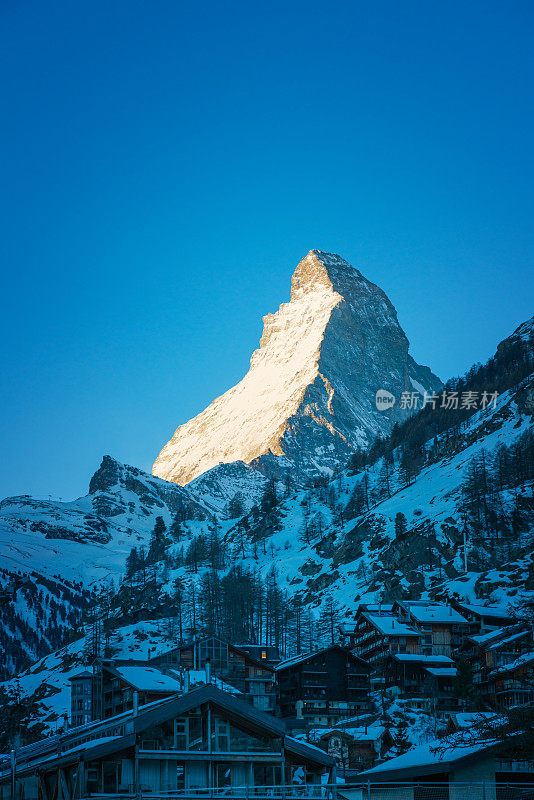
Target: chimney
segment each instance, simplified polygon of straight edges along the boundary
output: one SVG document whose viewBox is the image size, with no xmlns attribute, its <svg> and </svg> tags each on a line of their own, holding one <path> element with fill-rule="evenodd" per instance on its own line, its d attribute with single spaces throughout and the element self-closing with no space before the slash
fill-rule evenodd
<svg viewBox="0 0 534 800">
<path fill-rule="evenodd" d="M 209 657 L 207 660 L 206 658 L 205 666 L 206 682 L 208 685 L 211 681 L 211 663 Z"/>
<path fill-rule="evenodd" d="M 190 679 L 189 668 L 185 668 L 184 683 L 184 693 L 187 694 L 190 690 Z"/>
<path fill-rule="evenodd" d="M 138 715 L 139 699 L 138 691 L 136 689 L 133 693 L 133 716 L 135 717 Z"/>
</svg>

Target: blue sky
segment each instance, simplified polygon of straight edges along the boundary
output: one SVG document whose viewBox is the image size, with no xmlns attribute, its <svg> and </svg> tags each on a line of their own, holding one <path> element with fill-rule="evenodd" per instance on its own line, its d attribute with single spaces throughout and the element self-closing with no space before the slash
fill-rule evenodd
<svg viewBox="0 0 534 800">
<path fill-rule="evenodd" d="M 261 334 L 261 317 L 288 299 L 291 272 L 311 247 L 338 252 L 384 289 L 396 307 L 416 359 L 446 378 L 491 355 L 497 342 L 533 313 L 533 7 L 529 2 L 298 2 L 242 3 L 115 0 L 4 1 L 0 5 L 2 103 L 0 108 L 2 315 L 2 451 L 0 496 L 27 492 L 67 499 L 83 493 L 104 452 L 148 470 L 159 450 L 176 428 L 242 377 Z"/>
</svg>

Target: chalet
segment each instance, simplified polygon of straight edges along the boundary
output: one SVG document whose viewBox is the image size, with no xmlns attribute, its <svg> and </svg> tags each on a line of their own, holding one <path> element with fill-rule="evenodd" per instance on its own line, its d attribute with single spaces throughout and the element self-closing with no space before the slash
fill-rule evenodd
<svg viewBox="0 0 534 800">
<path fill-rule="evenodd" d="M 492 704 L 498 711 L 516 706 L 531 704 L 534 702 L 534 648 L 530 651 L 519 656 L 489 672 L 488 677 L 489 692 Z"/>
<path fill-rule="evenodd" d="M 470 622 L 470 629 L 469 633 L 473 635 L 487 632 L 513 624 L 515 620 L 506 610 L 501 607 L 495 606 L 486 606 L 466 603 L 452 600 L 451 603 L 454 609 Z"/>
<path fill-rule="evenodd" d="M 342 719 L 367 712 L 369 708 L 370 674 L 371 669 L 369 665 L 356 656 L 349 650 L 338 645 L 334 645 L 314 652 L 292 658 L 280 663 L 276 669 L 278 685 L 278 706 L 280 715 L 284 718 L 294 717 L 301 718 L 309 724 L 332 726 Z"/>
<path fill-rule="evenodd" d="M 243 650 L 216 637 L 212 636 L 181 645 L 153 656 L 148 663 L 152 666 L 164 669 L 180 667 L 184 669 L 195 670 L 205 669 L 208 662 L 211 673 L 237 689 L 257 710 L 274 712 L 276 699 L 275 676 L 274 667 L 267 663 L 267 659 L 259 660 Z"/>
<path fill-rule="evenodd" d="M 440 655 L 451 656 L 454 650 L 458 648 L 466 635 L 470 632 L 470 624 L 468 620 L 450 605 L 425 601 L 397 601 L 394 605 L 393 612 L 402 623 L 406 624 L 419 631 L 421 635 L 421 653 L 429 655 Z"/>
<path fill-rule="evenodd" d="M 467 637 L 459 650 L 459 657 L 467 660 L 471 665 L 473 673 L 473 683 L 481 698 L 493 708 L 499 709 L 526 702 L 532 697 L 532 688 L 525 683 L 525 677 L 530 669 L 528 656 L 534 652 L 534 634 L 532 626 L 526 622 Z"/>
<path fill-rule="evenodd" d="M 259 711 L 236 696 L 222 691 L 212 685 L 205 685 L 186 694 L 138 707 L 109 719 L 91 724 L 19 749 L 14 757 L 0 757 L 0 800 L 16 797 L 26 800 L 75 800 L 93 795 L 166 796 L 189 792 L 198 794 L 211 789 L 223 794 L 238 786 L 254 793 L 254 787 L 277 787 L 309 784 L 319 789 L 322 778 L 335 782 L 335 761 L 326 752 L 286 736 L 284 724 L 272 716 Z"/>
<path fill-rule="evenodd" d="M 367 606 L 363 605 L 358 608 L 354 625 L 353 633 L 349 638 L 352 643 L 351 648 L 356 655 L 375 666 L 381 666 L 385 658 L 392 653 L 411 653 L 416 654 L 420 652 L 422 635 L 420 631 L 410 624 L 401 622 L 393 612 L 391 606 Z"/>
<path fill-rule="evenodd" d="M 385 754 L 393 745 L 393 740 L 388 730 L 382 726 L 374 724 L 367 726 L 336 728 L 328 730 L 321 735 L 319 742 L 320 746 L 328 753 L 335 758 L 337 767 L 337 775 L 347 779 L 354 778 L 359 772 L 372 767 L 383 758 Z"/>
<path fill-rule="evenodd" d="M 356 649 L 356 638 L 358 637 L 359 625 L 358 626 L 359 616 L 364 612 L 369 612 L 375 614 L 391 615 L 393 610 L 393 604 L 361 604 L 357 610 L 356 620 L 352 621 L 344 621 L 338 627 L 340 639 L 342 645 L 351 649 Z"/>
<path fill-rule="evenodd" d="M 387 658 L 384 666 L 385 686 L 390 693 L 406 699 L 421 698 L 426 698 L 428 702 L 422 705 L 441 712 L 455 710 L 458 706 L 458 701 L 454 694 L 454 681 L 456 674 L 456 667 L 452 659 L 445 655 L 401 654 L 394 654 Z"/>
</svg>

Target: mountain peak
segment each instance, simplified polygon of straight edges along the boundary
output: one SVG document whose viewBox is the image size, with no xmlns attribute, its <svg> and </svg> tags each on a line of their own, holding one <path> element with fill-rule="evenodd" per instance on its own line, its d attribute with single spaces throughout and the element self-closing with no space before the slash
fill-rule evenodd
<svg viewBox="0 0 534 800">
<path fill-rule="evenodd" d="M 152 473 L 183 485 L 220 463 L 229 463 L 240 460 L 268 474 L 291 472 L 299 478 L 330 472 L 344 464 L 354 448 L 369 445 L 377 435 L 384 435 L 409 414 L 397 406 L 386 412 L 378 411 L 375 401 L 376 390 L 384 389 L 397 396 L 415 386 L 432 392 L 442 384 L 428 368 L 418 366 L 408 354 L 408 341 L 398 322 L 395 309 L 385 294 L 339 255 L 312 249 L 299 263 L 292 277 L 290 302 L 282 304 L 276 313 L 266 315 L 259 349 L 252 354 L 249 372 L 237 385 L 215 400 L 199 415 L 178 428 L 156 460 Z"/>
<path fill-rule="evenodd" d="M 355 268 L 339 255 L 318 250 L 310 250 L 308 254 L 299 262 L 292 277 L 291 284 L 291 300 L 295 299 L 303 292 L 317 289 L 321 287 L 336 291 L 345 289 L 348 283 L 362 276 Z"/>
</svg>

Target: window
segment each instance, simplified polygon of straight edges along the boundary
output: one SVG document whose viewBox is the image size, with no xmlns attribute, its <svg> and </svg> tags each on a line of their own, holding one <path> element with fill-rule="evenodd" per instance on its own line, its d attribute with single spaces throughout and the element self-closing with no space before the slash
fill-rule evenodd
<svg viewBox="0 0 534 800">
<path fill-rule="evenodd" d="M 280 741 L 277 739 L 271 739 L 265 736 L 256 736 L 231 724 L 226 720 L 217 716 L 215 719 L 215 750 L 221 752 L 268 752 L 276 749 L 280 749 Z"/>
<path fill-rule="evenodd" d="M 262 651 L 261 653 L 261 657 L 262 659 L 266 659 L 267 658 L 267 654 L 266 651 Z"/>
</svg>

